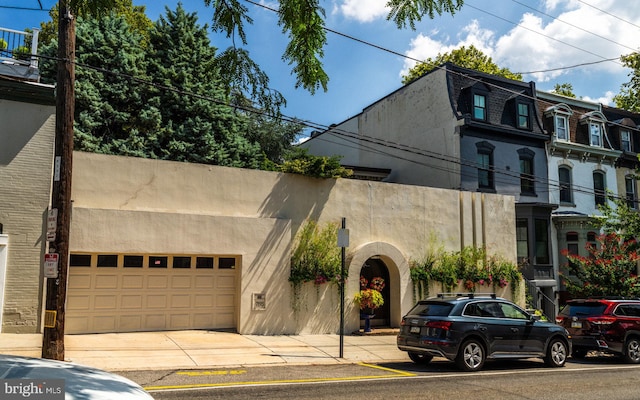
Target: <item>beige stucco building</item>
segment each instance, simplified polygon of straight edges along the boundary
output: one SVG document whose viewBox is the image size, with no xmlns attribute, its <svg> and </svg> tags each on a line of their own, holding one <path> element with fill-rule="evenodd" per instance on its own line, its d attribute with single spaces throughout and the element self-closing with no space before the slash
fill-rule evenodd
<svg viewBox="0 0 640 400">
<path fill-rule="evenodd" d="M 288 278 L 290 273 L 290 253 L 296 232 L 307 219 L 339 223 L 344 216 L 348 230 L 346 306 L 345 329 L 350 332 L 360 328 L 359 312 L 351 300 L 359 288 L 360 271 L 369 260 L 381 262 L 388 272 L 388 325 L 399 326 L 401 317 L 414 303 L 408 260 L 421 257 L 435 236 L 448 250 L 458 250 L 465 245 L 486 245 L 489 252 L 515 261 L 514 197 L 347 179 L 316 179 L 290 174 L 75 152 L 74 156 L 73 207 L 70 246 L 71 255 L 67 309 L 67 326 L 69 333 L 174 329 L 230 329 L 246 334 L 335 333 L 339 331 L 339 299 L 337 287 L 327 284 L 316 287 L 310 283 L 301 297 L 294 299 Z"/>
</svg>

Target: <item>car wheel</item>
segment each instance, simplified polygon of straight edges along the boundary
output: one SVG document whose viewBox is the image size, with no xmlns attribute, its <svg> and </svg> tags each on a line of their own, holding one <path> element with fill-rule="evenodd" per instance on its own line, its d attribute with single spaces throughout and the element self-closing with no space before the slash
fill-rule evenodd
<svg viewBox="0 0 640 400">
<path fill-rule="evenodd" d="M 458 353 L 455 361 L 459 368 L 465 371 L 478 371 L 483 367 L 486 357 L 484 348 L 480 342 L 474 339 L 472 339 L 463 343 Z"/>
<path fill-rule="evenodd" d="M 547 354 L 544 360 L 546 365 L 550 367 L 563 367 L 565 364 L 568 356 L 568 352 L 567 347 L 564 341 L 556 338 L 551 341 L 547 349 Z"/>
<path fill-rule="evenodd" d="M 573 358 L 580 359 L 585 358 L 588 352 L 587 350 L 581 349 L 576 349 L 574 350 L 573 350 L 571 355 Z"/>
<path fill-rule="evenodd" d="M 640 363 L 640 339 L 636 338 L 630 338 L 625 342 L 624 353 L 624 359 L 627 363 L 631 363 L 636 364 Z"/>
<path fill-rule="evenodd" d="M 434 357 L 430 355 L 411 352 L 408 353 L 410 359 L 415 363 L 418 364 L 423 364 L 421 365 L 428 364 L 433 358 Z"/>
</svg>

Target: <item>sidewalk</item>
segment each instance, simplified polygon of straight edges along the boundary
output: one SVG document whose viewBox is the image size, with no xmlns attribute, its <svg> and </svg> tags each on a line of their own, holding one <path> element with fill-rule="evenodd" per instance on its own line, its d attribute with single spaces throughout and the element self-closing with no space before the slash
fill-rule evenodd
<svg viewBox="0 0 640 400">
<path fill-rule="evenodd" d="M 396 348 L 396 337 L 393 333 L 366 335 L 344 335 L 343 358 L 340 358 L 340 335 L 305 335 L 277 336 L 243 335 L 225 332 L 192 330 L 185 331 L 118 333 L 75 335 L 65 335 L 65 360 L 110 371 L 208 368 L 287 364 L 320 364 L 408 360 L 407 354 Z M 6 354 L 41 357 L 42 334 L 8 334 L 0 334 L 0 354 Z"/>
</svg>

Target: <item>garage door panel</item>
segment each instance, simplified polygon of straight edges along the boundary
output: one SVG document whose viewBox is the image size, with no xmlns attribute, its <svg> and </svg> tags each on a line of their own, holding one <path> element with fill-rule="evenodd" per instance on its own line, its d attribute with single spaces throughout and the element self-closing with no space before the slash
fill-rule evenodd
<svg viewBox="0 0 640 400">
<path fill-rule="evenodd" d="M 106 310 L 115 310 L 117 307 L 117 301 L 118 297 L 115 295 L 95 295 L 94 300 L 93 309 Z"/>
<path fill-rule="evenodd" d="M 95 278 L 95 289 L 117 289 L 118 285 L 118 275 L 97 275 Z"/>
<path fill-rule="evenodd" d="M 195 284 L 194 286 L 199 289 L 213 289 L 215 286 L 215 280 L 213 276 L 196 275 L 195 280 Z"/>
<path fill-rule="evenodd" d="M 122 278 L 122 288 L 125 289 L 143 289 L 144 285 L 144 277 L 141 275 L 123 275 Z"/>
<path fill-rule="evenodd" d="M 70 275 L 68 281 L 68 290 L 81 289 L 91 289 L 91 275 L 86 275 Z"/>
<path fill-rule="evenodd" d="M 143 297 L 140 293 L 139 295 L 121 295 L 121 308 L 129 310 L 133 309 L 142 310 L 143 308 Z"/>
<path fill-rule="evenodd" d="M 91 308 L 90 304 L 91 300 L 91 296 L 87 295 L 68 295 L 67 298 L 66 307 L 67 311 L 72 310 L 70 311 L 77 310 L 88 310 Z"/>
<path fill-rule="evenodd" d="M 189 268 L 173 268 L 171 261 L 168 268 L 148 268 L 145 264 L 137 268 L 111 267 L 72 267 L 69 271 L 69 282 L 67 304 L 66 333 L 123 332 L 163 330 L 170 329 L 231 329 L 236 327 L 237 287 L 236 270 L 214 268 L 195 268 L 195 263 Z"/>
<path fill-rule="evenodd" d="M 165 294 L 160 294 L 156 295 L 150 294 L 146 296 L 147 300 L 147 307 L 150 308 L 155 309 L 159 308 L 163 309 L 167 308 L 167 295 Z"/>
<path fill-rule="evenodd" d="M 129 331 L 137 331 L 142 330 L 142 315 L 121 315 L 120 317 L 119 330 L 124 332 Z"/>
<path fill-rule="evenodd" d="M 163 314 L 151 314 L 144 316 L 144 326 L 149 329 L 153 329 L 158 330 L 167 329 L 166 322 L 166 316 Z"/>
<path fill-rule="evenodd" d="M 211 294 L 196 294 L 194 297 L 194 307 L 197 308 L 212 308 L 214 305 L 214 296 Z"/>
<path fill-rule="evenodd" d="M 103 316 L 94 316 L 92 319 L 93 325 L 93 329 L 98 330 L 96 331 L 103 332 L 114 331 L 116 327 L 116 323 L 117 317 L 114 315 L 105 315 Z"/>
<path fill-rule="evenodd" d="M 170 308 L 186 308 L 190 307 L 190 300 L 191 296 L 188 294 L 183 294 L 179 295 L 177 294 L 173 294 L 175 295 L 171 295 L 171 303 Z"/>
<path fill-rule="evenodd" d="M 219 289 L 235 288 L 235 277 L 233 276 L 219 276 L 218 278 L 217 276 L 216 288 Z"/>
<path fill-rule="evenodd" d="M 192 283 L 191 278 L 190 276 L 173 276 L 171 279 L 171 288 L 174 289 L 188 289 L 192 287 Z"/>
<path fill-rule="evenodd" d="M 166 276 L 156 275 L 152 275 L 147 278 L 147 288 L 150 289 L 168 289 L 168 277 Z"/>
</svg>

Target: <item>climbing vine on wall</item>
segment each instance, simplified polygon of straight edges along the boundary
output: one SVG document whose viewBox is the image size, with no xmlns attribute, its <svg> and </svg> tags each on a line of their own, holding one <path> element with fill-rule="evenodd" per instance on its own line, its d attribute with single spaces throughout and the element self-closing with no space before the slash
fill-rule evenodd
<svg viewBox="0 0 640 400">
<path fill-rule="evenodd" d="M 340 276 L 341 268 L 341 249 L 337 245 L 338 223 L 328 223 L 321 228 L 315 220 L 308 220 L 301 227 L 296 236 L 291 261 L 291 271 L 289 279 L 293 287 L 294 301 L 294 311 L 299 308 L 300 289 L 303 283 L 314 282 L 317 286 L 329 282 L 338 284 L 341 280 Z"/>
</svg>

